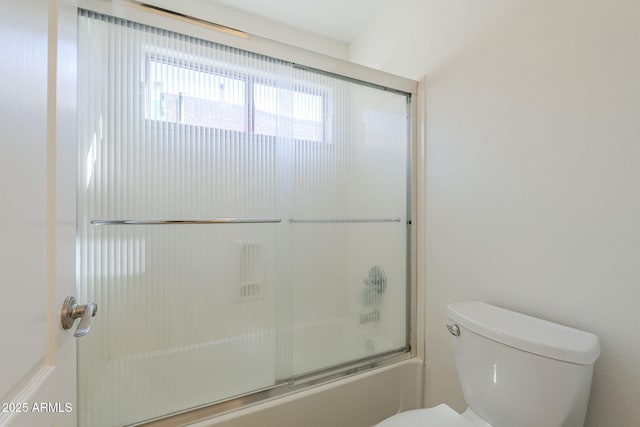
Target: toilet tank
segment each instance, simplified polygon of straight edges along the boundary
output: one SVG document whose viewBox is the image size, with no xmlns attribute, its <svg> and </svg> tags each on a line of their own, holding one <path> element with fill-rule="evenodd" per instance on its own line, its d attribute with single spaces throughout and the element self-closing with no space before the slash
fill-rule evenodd
<svg viewBox="0 0 640 427">
<path fill-rule="evenodd" d="M 480 302 L 462 302 L 448 305 L 447 312 L 450 322 L 456 366 L 466 402 L 471 410 L 494 427 L 583 427 L 588 403 L 594 363 L 600 355 L 599 339 L 596 335 Z M 456 330 L 452 325 L 458 325 L 459 336 Z"/>
</svg>

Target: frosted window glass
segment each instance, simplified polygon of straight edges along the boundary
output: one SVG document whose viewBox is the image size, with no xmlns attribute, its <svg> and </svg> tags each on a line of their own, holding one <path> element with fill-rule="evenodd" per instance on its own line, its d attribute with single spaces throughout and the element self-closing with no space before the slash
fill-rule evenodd
<svg viewBox="0 0 640 427">
<path fill-rule="evenodd" d="M 278 135 L 278 121 L 281 114 L 278 110 L 278 97 L 288 97 L 291 102 L 291 136 L 295 139 L 320 142 L 324 142 L 324 98 L 321 94 L 287 90 L 283 96 L 282 89 L 265 84 L 254 84 L 255 122 L 254 129 L 256 133 L 273 136 Z"/>
<path fill-rule="evenodd" d="M 175 65 L 168 61 L 162 62 L 158 60 L 148 59 L 147 64 L 148 78 L 145 83 L 148 93 L 149 101 L 146 117 L 152 119 L 238 131 L 245 131 L 247 124 L 246 95 L 246 85 L 244 80 L 228 77 L 218 74 L 211 70 L 205 71 L 200 70 L 197 64 L 189 64 Z"/>
</svg>

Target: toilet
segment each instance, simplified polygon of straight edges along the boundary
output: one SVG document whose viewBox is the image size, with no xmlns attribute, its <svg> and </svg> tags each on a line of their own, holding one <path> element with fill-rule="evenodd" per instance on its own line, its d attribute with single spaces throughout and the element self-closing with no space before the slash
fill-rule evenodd
<svg viewBox="0 0 640 427">
<path fill-rule="evenodd" d="M 431 408 L 402 412 L 383 421 L 376 427 L 583 427 L 589 398 L 594 363 L 600 355 L 599 339 L 596 335 L 484 303 L 472 301 L 447 305 L 448 324 L 447 328 L 452 336 L 453 350 L 459 379 L 468 408 L 462 415 L 444 404 Z"/>
</svg>

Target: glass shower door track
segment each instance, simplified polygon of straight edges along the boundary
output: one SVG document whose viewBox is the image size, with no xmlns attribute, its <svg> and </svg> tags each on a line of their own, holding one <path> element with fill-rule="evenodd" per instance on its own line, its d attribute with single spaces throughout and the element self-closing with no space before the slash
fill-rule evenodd
<svg viewBox="0 0 640 427">
<path fill-rule="evenodd" d="M 273 386 L 262 389 L 211 404 L 188 409 L 170 416 L 133 424 L 129 427 L 171 427 L 195 422 L 218 416 L 306 390 L 378 368 L 389 366 L 412 358 L 411 348 L 408 344 L 406 347 L 358 360 L 307 373 L 296 375 Z"/>
</svg>

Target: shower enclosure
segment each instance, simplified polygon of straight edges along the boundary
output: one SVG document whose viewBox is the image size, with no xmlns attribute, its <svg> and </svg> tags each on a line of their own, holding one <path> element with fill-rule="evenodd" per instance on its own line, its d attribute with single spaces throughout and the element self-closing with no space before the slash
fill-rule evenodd
<svg viewBox="0 0 640 427">
<path fill-rule="evenodd" d="M 410 144 L 410 94 L 93 12 L 80 11 L 78 31 L 78 273 L 80 300 L 97 302 L 100 312 L 89 335 L 79 341 L 79 426 L 116 426 L 131 425 L 269 389 L 288 386 L 409 350 Z"/>
</svg>

